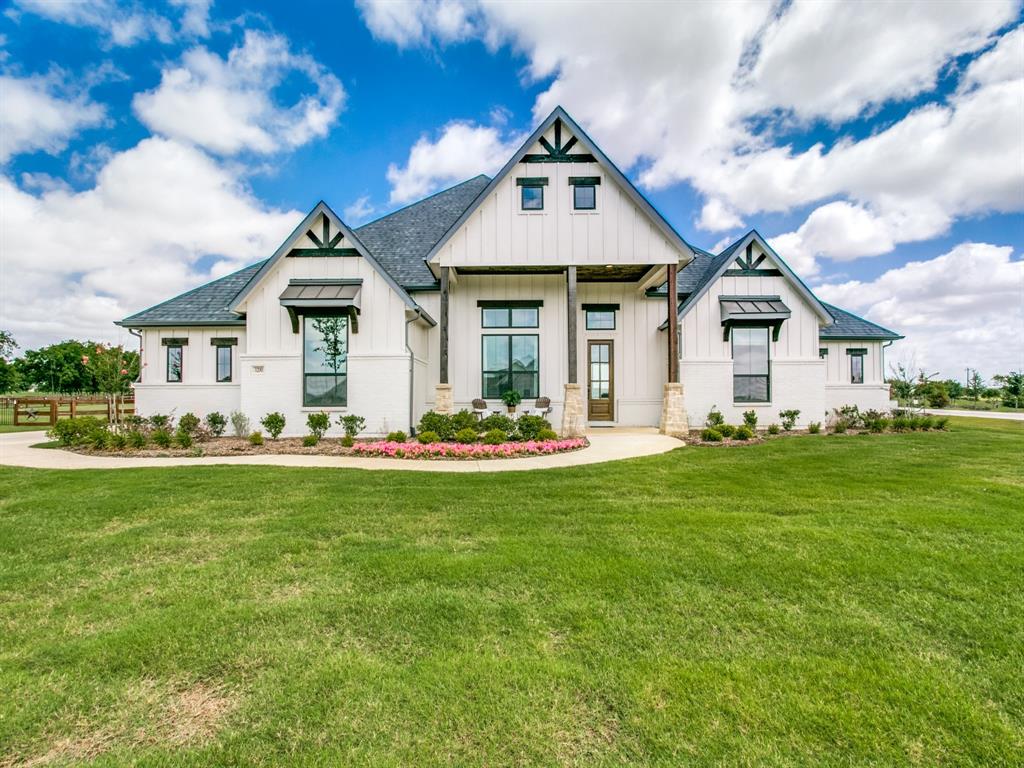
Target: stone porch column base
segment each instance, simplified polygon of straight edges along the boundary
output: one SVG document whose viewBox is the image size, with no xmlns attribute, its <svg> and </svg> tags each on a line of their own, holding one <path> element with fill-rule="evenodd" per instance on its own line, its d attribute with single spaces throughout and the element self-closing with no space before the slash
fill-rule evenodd
<svg viewBox="0 0 1024 768">
<path fill-rule="evenodd" d="M 582 437 L 586 435 L 586 412 L 582 387 L 579 383 L 567 383 L 564 387 L 564 405 L 561 432 L 563 438 Z"/>
<path fill-rule="evenodd" d="M 443 414 L 452 414 L 454 409 L 452 385 L 448 384 L 437 384 L 435 388 L 435 402 L 434 411 Z"/>
<path fill-rule="evenodd" d="M 685 436 L 689 431 L 687 414 L 685 409 L 682 383 L 665 383 L 659 430 L 662 434 L 677 436 Z"/>
</svg>

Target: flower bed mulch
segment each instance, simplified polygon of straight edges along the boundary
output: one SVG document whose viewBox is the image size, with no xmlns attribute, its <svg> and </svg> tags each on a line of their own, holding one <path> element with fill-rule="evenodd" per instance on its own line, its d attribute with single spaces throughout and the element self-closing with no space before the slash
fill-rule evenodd
<svg viewBox="0 0 1024 768">
<path fill-rule="evenodd" d="M 340 439 L 324 438 L 315 446 L 303 446 L 301 438 L 266 439 L 262 445 L 252 445 L 246 438 L 222 437 L 195 443 L 191 448 L 147 446 L 143 449 L 97 450 L 79 446 L 69 449 L 82 454 L 121 457 L 180 457 L 294 454 L 311 455 L 377 457 L 430 460 L 469 460 L 514 458 L 554 454 L 579 450 L 590 445 L 585 438 L 513 442 L 496 445 L 447 443 L 421 444 L 417 442 L 391 443 L 381 440 L 359 441 L 352 447 L 343 446 Z"/>
</svg>

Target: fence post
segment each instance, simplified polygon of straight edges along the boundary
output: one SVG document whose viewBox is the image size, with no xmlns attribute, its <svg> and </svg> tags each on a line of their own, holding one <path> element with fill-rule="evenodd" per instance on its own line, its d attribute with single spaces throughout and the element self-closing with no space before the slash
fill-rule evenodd
<svg viewBox="0 0 1024 768">
<path fill-rule="evenodd" d="M 77 412 L 77 398 L 73 397 L 70 400 L 70 418 L 76 418 Z"/>
<path fill-rule="evenodd" d="M 58 419 L 58 400 L 54 398 L 50 400 L 50 426 L 55 426 Z"/>
</svg>

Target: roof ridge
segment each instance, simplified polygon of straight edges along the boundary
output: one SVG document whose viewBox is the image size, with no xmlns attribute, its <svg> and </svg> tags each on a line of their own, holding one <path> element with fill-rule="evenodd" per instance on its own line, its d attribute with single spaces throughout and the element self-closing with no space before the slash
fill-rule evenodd
<svg viewBox="0 0 1024 768">
<path fill-rule="evenodd" d="M 819 299 L 825 308 L 831 313 L 832 309 L 850 316 L 860 321 L 899 338 L 904 337 L 892 330 L 865 318 L 855 313 L 832 304 L 826 302 Z"/>
<path fill-rule="evenodd" d="M 435 192 L 420 199 L 410 203 L 363 224 L 353 229 L 356 232 L 363 228 L 383 221 L 389 218 L 458 188 L 478 179 L 483 178 L 490 181 L 490 177 L 482 173 L 464 180 L 444 189 Z"/>
</svg>

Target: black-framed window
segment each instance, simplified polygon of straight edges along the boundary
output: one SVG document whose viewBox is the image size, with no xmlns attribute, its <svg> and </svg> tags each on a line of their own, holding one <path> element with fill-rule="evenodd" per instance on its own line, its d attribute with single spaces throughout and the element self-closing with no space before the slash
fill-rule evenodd
<svg viewBox="0 0 1024 768">
<path fill-rule="evenodd" d="M 769 349 L 769 327 L 733 327 L 732 332 L 732 342 L 734 402 L 769 402 L 771 393 Z"/>
<path fill-rule="evenodd" d="M 573 192 L 574 210 L 596 210 L 596 186 L 592 185 L 573 185 Z"/>
<path fill-rule="evenodd" d="M 506 391 L 515 390 L 525 399 L 539 398 L 539 335 L 482 335 L 482 397 L 488 399 L 499 399 Z"/>
<path fill-rule="evenodd" d="M 819 348 L 819 358 L 821 359 L 825 359 L 828 355 L 828 349 L 826 348 Z"/>
<path fill-rule="evenodd" d="M 220 383 L 231 382 L 232 378 L 232 347 L 227 345 L 215 346 L 216 364 L 216 381 Z"/>
<path fill-rule="evenodd" d="M 487 306 L 481 308 L 481 322 L 483 328 L 539 328 L 539 308 L 535 306 L 528 307 L 513 306 Z"/>
<path fill-rule="evenodd" d="M 849 356 L 850 362 L 851 383 L 856 384 L 864 384 L 864 354 L 852 354 Z"/>
<path fill-rule="evenodd" d="M 544 206 L 544 186 L 521 186 L 521 209 L 525 211 L 538 210 L 543 210 Z"/>
<path fill-rule="evenodd" d="M 587 330 L 614 330 L 616 327 L 616 322 L 615 311 L 610 309 L 591 309 L 585 311 L 585 326 Z"/>
<path fill-rule="evenodd" d="M 348 341 L 348 317 L 340 315 L 314 316 L 304 315 L 303 320 L 303 406 L 347 406 L 347 363 Z"/>
<path fill-rule="evenodd" d="M 166 380 L 170 383 L 180 383 L 183 379 L 183 346 L 174 344 L 170 344 L 166 346 L 166 353 L 167 373 Z"/>
</svg>

